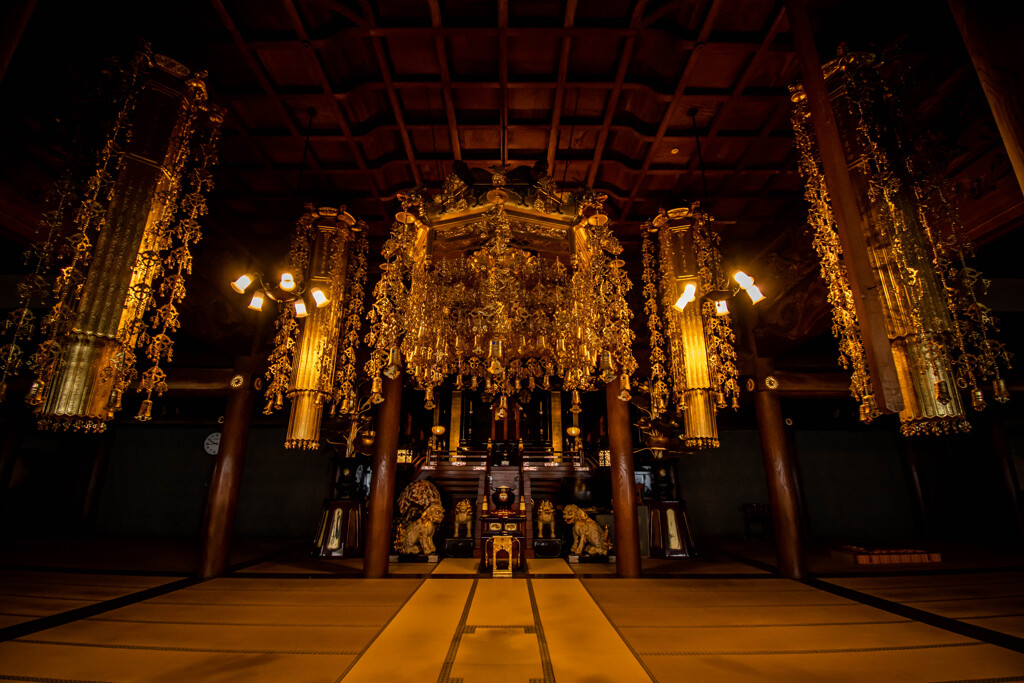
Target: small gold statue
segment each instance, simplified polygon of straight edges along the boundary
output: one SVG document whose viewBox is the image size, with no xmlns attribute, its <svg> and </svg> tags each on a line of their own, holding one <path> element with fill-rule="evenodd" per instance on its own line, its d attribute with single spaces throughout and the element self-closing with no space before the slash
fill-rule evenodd
<svg viewBox="0 0 1024 683">
<path fill-rule="evenodd" d="M 397 526 L 393 549 L 400 554 L 424 554 L 429 555 L 437 552 L 432 539 L 436 527 L 444 518 L 444 508 L 438 503 L 432 503 L 424 511 L 418 520 L 408 524 L 400 521 Z"/>
<path fill-rule="evenodd" d="M 554 506 L 550 500 L 544 499 L 539 504 L 536 509 L 536 517 L 538 532 L 538 538 L 544 538 L 544 529 L 546 525 L 549 529 L 549 538 L 555 538 L 555 510 Z"/>
<path fill-rule="evenodd" d="M 455 509 L 454 526 L 454 538 L 460 538 L 460 527 L 464 526 L 466 531 L 466 538 L 472 538 L 472 533 L 471 528 L 473 516 L 473 503 L 468 499 L 462 499 L 456 503 Z"/>
<path fill-rule="evenodd" d="M 570 551 L 570 555 L 607 555 L 610 549 L 609 534 L 607 527 L 602 531 L 596 522 L 590 519 L 584 511 L 573 503 L 564 508 L 563 515 L 565 522 L 572 525 L 574 542 Z"/>
</svg>

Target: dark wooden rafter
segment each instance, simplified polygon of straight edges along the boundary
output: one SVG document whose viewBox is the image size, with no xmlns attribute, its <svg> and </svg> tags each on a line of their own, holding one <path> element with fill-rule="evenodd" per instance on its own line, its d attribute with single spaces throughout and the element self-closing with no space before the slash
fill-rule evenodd
<svg viewBox="0 0 1024 683">
<path fill-rule="evenodd" d="M 555 156 L 558 148 L 559 132 L 559 124 L 564 103 L 569 60 L 571 51 L 572 41 L 572 36 L 562 37 L 561 50 L 552 110 L 551 126 L 546 160 L 550 174 L 555 175 L 554 166 Z M 564 17 L 563 25 L 567 28 L 572 27 L 575 21 L 575 16 L 578 0 L 568 0 Z"/>
<path fill-rule="evenodd" d="M 617 104 L 623 90 L 625 78 L 636 42 L 636 35 L 630 35 L 626 39 L 618 61 L 615 79 L 606 103 L 604 117 L 595 146 L 593 157 L 586 176 L 586 185 L 591 188 L 595 183 L 606 143 L 611 130 Z M 648 0 L 639 0 L 632 13 L 630 23 L 631 28 L 636 27 L 641 23 L 646 6 Z"/>
<path fill-rule="evenodd" d="M 724 101 L 714 117 L 707 132 L 703 137 L 703 144 L 708 148 L 707 142 L 714 139 L 725 137 L 722 128 L 727 110 L 742 98 L 742 94 L 754 73 L 755 66 L 774 41 L 785 21 L 785 11 L 780 7 L 770 25 L 759 49 L 754 53 L 736 82 L 729 97 Z M 780 119 L 789 111 L 788 103 L 779 107 L 769 116 L 769 120 L 761 129 L 756 138 L 752 139 L 735 167 L 735 172 L 724 178 L 722 182 L 727 182 L 729 178 L 742 173 L 753 153 L 777 128 L 781 123 Z M 676 192 L 691 178 L 700 171 L 699 158 L 694 154 L 676 186 Z M 697 135 L 697 131 L 692 131 L 693 135 Z"/>
<path fill-rule="evenodd" d="M 445 39 L 441 36 L 435 36 L 434 41 L 441 81 L 441 86 L 445 112 L 449 133 L 452 156 L 455 161 L 462 161 L 462 154 L 456 114 L 454 104 L 450 70 L 447 57 L 447 50 Z M 439 29 L 442 25 L 442 16 L 438 0 L 429 0 L 429 6 L 431 17 L 432 27 Z"/>
<path fill-rule="evenodd" d="M 251 47 L 247 43 L 225 7 L 222 0 L 211 0 L 212 5 L 253 74 L 259 83 L 265 95 L 271 99 L 274 108 L 296 142 L 301 147 L 304 142 L 302 134 L 281 100 L 277 95 L 264 70 L 255 56 Z M 319 163 L 315 155 L 310 155 L 309 164 L 315 169 L 319 169 Z"/>
<path fill-rule="evenodd" d="M 723 0 L 712 0 L 710 7 L 704 17 L 702 26 L 698 35 L 697 44 L 691 52 L 684 67 L 674 92 L 672 100 L 667 107 L 660 124 L 655 139 L 648 148 L 640 173 L 633 185 L 630 197 L 625 204 L 619 218 L 627 218 L 643 185 L 645 177 L 684 93 L 693 71 L 697 64 L 705 42 L 709 37 L 715 20 L 723 4 Z"/>
<path fill-rule="evenodd" d="M 508 0 L 498 0 L 499 56 L 499 80 L 501 92 L 500 101 L 500 123 L 501 127 L 500 136 L 500 162 L 503 166 L 508 161 L 508 122 L 509 100 L 508 89 L 508 39 L 509 35 L 508 18 Z"/>
<path fill-rule="evenodd" d="M 322 93 L 328 98 L 332 112 L 349 144 L 350 150 L 357 165 L 363 173 L 371 193 L 375 199 L 380 200 L 380 194 L 373 176 L 370 172 L 366 162 L 354 138 L 347 118 L 341 108 L 338 99 L 334 94 L 333 90 L 319 57 L 310 43 L 308 34 L 303 21 L 296 8 L 293 0 L 283 0 L 284 6 L 292 23 L 293 29 L 299 37 L 304 47 L 302 51 L 320 85 Z M 381 212 L 383 217 L 387 218 L 388 214 L 386 207 L 381 203 Z"/>
<path fill-rule="evenodd" d="M 422 186 L 422 178 L 409 133 L 405 123 L 401 104 L 394 83 L 388 57 L 386 53 L 382 38 L 374 35 L 372 42 L 375 54 L 391 107 L 402 142 L 415 186 Z"/>
<path fill-rule="evenodd" d="M 726 113 L 737 101 L 747 86 L 754 73 L 755 66 L 775 39 L 785 21 L 785 11 L 780 7 L 777 12 L 775 18 L 770 25 L 760 47 L 752 56 L 746 65 L 742 73 L 733 87 L 732 92 L 728 99 L 724 101 L 713 119 L 707 133 L 704 137 L 705 141 L 710 141 L 718 136 L 722 128 Z M 689 164 L 687 170 L 691 173 L 698 169 L 699 159 L 694 155 Z"/>
</svg>

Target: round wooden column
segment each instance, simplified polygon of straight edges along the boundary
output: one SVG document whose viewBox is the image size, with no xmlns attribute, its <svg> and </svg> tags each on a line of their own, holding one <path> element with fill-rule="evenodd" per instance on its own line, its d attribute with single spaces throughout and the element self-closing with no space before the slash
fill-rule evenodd
<svg viewBox="0 0 1024 683">
<path fill-rule="evenodd" d="M 624 578 L 638 578 L 641 572 L 639 535 L 636 510 L 636 495 L 631 428 L 628 403 L 620 400 L 618 396 L 621 390 L 620 380 L 617 376 L 613 381 L 606 384 L 606 407 L 611 466 L 612 500 L 614 511 L 616 570 L 618 576 Z"/>
<path fill-rule="evenodd" d="M 788 449 L 779 397 L 774 392 L 766 390 L 754 391 L 754 398 L 765 470 L 770 499 L 779 570 L 782 576 L 793 579 L 802 579 L 807 575 L 802 544 L 801 521 L 796 482 L 791 455 Z"/>
<path fill-rule="evenodd" d="M 376 437 L 370 488 L 369 511 L 365 538 L 366 544 L 362 574 L 367 578 L 381 578 L 387 575 L 391 544 L 391 532 L 397 464 L 397 450 L 400 426 L 402 382 L 403 373 L 399 372 L 394 379 L 383 378 L 382 391 L 384 400 L 379 407 L 376 424 Z"/>
<path fill-rule="evenodd" d="M 1024 44 L 1020 39 L 1020 31 L 1024 17 L 1024 5 L 1018 2 L 980 2 L 976 0 L 949 0 L 949 5 L 983 89 L 1019 184 L 1024 192 Z"/>
<path fill-rule="evenodd" d="M 255 396 L 252 384 L 253 375 L 259 370 L 262 359 L 254 356 L 238 357 L 228 394 L 225 416 L 217 458 L 209 488 L 203 535 L 204 542 L 200 570 L 201 578 L 210 578 L 223 574 L 227 569 L 231 540 L 236 514 L 244 461 Z"/>
</svg>

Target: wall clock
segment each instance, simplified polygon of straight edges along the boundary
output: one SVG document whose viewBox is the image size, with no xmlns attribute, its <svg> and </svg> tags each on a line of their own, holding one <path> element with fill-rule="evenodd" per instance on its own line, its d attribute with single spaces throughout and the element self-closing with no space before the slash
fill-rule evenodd
<svg viewBox="0 0 1024 683">
<path fill-rule="evenodd" d="M 203 446 L 205 451 L 208 455 L 218 455 L 221 437 L 221 432 L 211 432 L 204 440 Z"/>
</svg>

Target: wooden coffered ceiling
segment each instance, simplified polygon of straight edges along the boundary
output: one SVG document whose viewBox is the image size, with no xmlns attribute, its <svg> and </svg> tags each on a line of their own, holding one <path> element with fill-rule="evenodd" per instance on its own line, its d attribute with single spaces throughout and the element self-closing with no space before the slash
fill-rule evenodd
<svg viewBox="0 0 1024 683">
<path fill-rule="evenodd" d="M 827 315 L 805 227 L 806 211 L 789 122 L 789 87 L 799 76 L 782 3 L 774 0 L 253 0 L 183 0 L 172 3 L 38 3 L 1 87 L 18 105 L 3 113 L 9 151 L 0 180 L 0 227 L 13 242 L 30 240 L 48 178 L 69 152 L 55 120 L 68 116 L 101 57 L 129 49 L 139 36 L 148 38 L 156 50 L 208 72 L 212 97 L 228 111 L 205 240 L 198 247 L 185 333 L 236 353 L 256 323 L 223 282 L 253 264 L 269 269 L 279 260 L 303 203 L 342 204 L 370 224 L 373 239 L 381 241 L 390 227 L 397 192 L 417 185 L 438 186 L 457 159 L 482 170 L 497 164 L 528 167 L 546 161 L 552 176 L 569 187 L 592 186 L 604 192 L 635 282 L 639 283 L 639 226 L 657 211 L 700 199 L 715 217 L 726 257 L 765 281 L 776 313 L 765 315 L 758 334 L 782 349 L 827 330 Z M 936 95 L 930 107 L 939 111 L 958 98 L 975 103 L 972 122 L 986 115 L 954 29 L 942 2 L 925 14 L 926 1 L 901 4 L 814 2 L 823 59 L 844 39 L 863 49 L 896 41 L 919 56 L 921 89 Z M 998 139 L 979 137 L 959 158 L 960 170 L 998 153 Z M 1020 218 L 1011 210 L 995 228 Z M 53 86 L 33 96 L 40 80 Z"/>
</svg>

